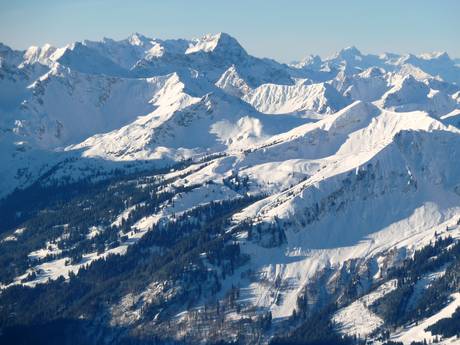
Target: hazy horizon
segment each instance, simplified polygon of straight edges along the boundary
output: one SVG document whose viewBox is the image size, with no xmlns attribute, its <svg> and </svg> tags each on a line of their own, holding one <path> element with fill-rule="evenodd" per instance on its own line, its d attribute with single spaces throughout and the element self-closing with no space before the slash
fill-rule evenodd
<svg viewBox="0 0 460 345">
<path fill-rule="evenodd" d="M 329 56 L 348 46 L 356 46 L 361 52 L 375 54 L 387 52 L 420 54 L 424 52 L 445 51 L 453 58 L 460 58 L 460 46 L 457 42 L 455 24 L 456 17 L 460 10 L 460 2 L 448 0 L 438 3 L 426 0 L 419 1 L 409 0 L 403 3 L 393 0 L 377 3 L 371 3 L 361 0 L 348 3 L 341 1 L 332 1 L 327 5 L 315 2 L 294 0 L 284 5 L 274 1 L 270 2 L 255 0 L 248 3 L 238 0 L 232 3 L 215 3 L 209 0 L 204 0 L 197 4 L 180 0 L 172 0 L 167 3 L 150 2 L 145 0 L 133 0 L 126 6 L 122 0 L 82 0 L 77 2 L 50 0 L 39 2 L 25 0 L 19 3 L 0 0 L 0 41 L 15 49 L 24 49 L 33 45 L 40 46 L 46 43 L 59 47 L 75 41 L 100 40 L 104 37 L 123 39 L 136 32 L 152 38 L 170 39 L 179 38 L 192 39 L 208 33 L 225 32 L 235 37 L 250 54 L 271 58 L 284 62 L 299 60 L 310 54 L 317 54 L 323 57 Z"/>
</svg>

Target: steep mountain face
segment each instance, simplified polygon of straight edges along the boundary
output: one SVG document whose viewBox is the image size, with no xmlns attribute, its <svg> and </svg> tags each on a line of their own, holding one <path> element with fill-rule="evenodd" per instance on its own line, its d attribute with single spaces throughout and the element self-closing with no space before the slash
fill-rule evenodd
<svg viewBox="0 0 460 345">
<path fill-rule="evenodd" d="M 269 114 L 288 114 L 309 116 L 314 116 L 318 114 L 330 114 L 339 110 L 351 102 L 345 98 L 333 87 L 326 83 L 305 85 L 301 82 L 295 85 L 287 85 L 265 84 L 255 89 L 242 98 L 260 111 Z"/>
<path fill-rule="evenodd" d="M 84 344 L 176 344 L 202 343 L 283 344 L 335 343 L 346 344 L 427 341 L 438 340 L 446 344 L 458 342 L 460 217 L 460 66 L 445 53 L 401 56 L 395 54 L 367 55 L 352 46 L 327 59 L 311 56 L 291 66 L 250 56 L 234 37 L 221 33 L 189 41 L 152 39 L 137 33 L 122 41 L 77 42 L 58 49 L 49 45 L 16 51 L 0 44 L 0 283 L 0 339 L 6 343 L 35 341 L 60 344 L 72 341 Z"/>
</svg>

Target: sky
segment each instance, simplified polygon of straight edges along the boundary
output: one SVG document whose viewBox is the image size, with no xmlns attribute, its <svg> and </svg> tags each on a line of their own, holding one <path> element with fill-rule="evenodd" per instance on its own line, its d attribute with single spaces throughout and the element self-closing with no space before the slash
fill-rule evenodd
<svg viewBox="0 0 460 345">
<path fill-rule="evenodd" d="M 24 49 L 32 45 L 41 45 L 49 43 L 55 46 L 62 46 L 68 43 L 85 39 L 98 40 L 104 37 L 123 39 L 136 32 L 155 38 L 190 38 L 199 37 L 207 33 L 226 32 L 238 39 L 248 52 L 259 57 L 270 57 L 286 63 L 298 60 L 310 54 L 328 56 L 346 46 L 354 46 L 366 53 L 394 52 L 399 53 L 418 53 L 432 51 L 446 51 L 453 57 L 460 58 L 460 29 L 458 25 L 460 14 L 460 0 L 285 0 L 281 1 L 265 0 L 85 0 L 0 0 L 0 41 L 16 49 Z"/>
</svg>

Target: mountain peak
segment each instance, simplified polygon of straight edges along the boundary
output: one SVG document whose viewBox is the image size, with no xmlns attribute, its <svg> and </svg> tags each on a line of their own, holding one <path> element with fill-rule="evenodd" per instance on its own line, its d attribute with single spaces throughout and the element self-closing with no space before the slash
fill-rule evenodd
<svg viewBox="0 0 460 345">
<path fill-rule="evenodd" d="M 238 51 L 246 53 L 244 49 L 235 38 L 225 33 L 221 32 L 216 34 L 207 34 L 200 38 L 193 40 L 186 52 L 186 54 L 190 54 L 199 52 L 203 52 L 207 53 L 214 52 L 218 50 L 224 50 L 228 52 L 234 51 Z"/>
<path fill-rule="evenodd" d="M 7 51 L 13 50 L 10 47 L 5 44 L 1 42 L 0 43 L 0 53 L 1 51 L 5 51 L 9 50 Z"/>
<path fill-rule="evenodd" d="M 450 57 L 447 52 L 430 52 L 428 53 L 424 53 L 417 55 L 412 54 L 408 54 L 402 57 L 401 61 L 405 63 L 411 63 L 417 66 L 420 64 L 434 63 L 441 64 L 453 65 L 454 61 Z"/>
<path fill-rule="evenodd" d="M 239 74 L 234 64 L 230 68 L 225 71 L 215 85 L 230 94 L 237 97 L 241 97 L 246 94 L 250 92 L 250 88 L 246 82 Z"/>
<path fill-rule="evenodd" d="M 20 63 L 22 53 L 24 52 L 15 50 L 8 46 L 0 42 L 0 66 L 2 66 L 2 60 L 5 61 L 9 60 L 7 62 L 16 65 Z"/>
<path fill-rule="evenodd" d="M 43 47 L 33 46 L 29 47 L 23 54 L 24 62 L 30 64 L 36 62 L 43 63 L 41 64 L 46 64 L 51 60 L 58 59 L 65 49 L 58 49 L 47 43 L 42 46 Z"/>
<path fill-rule="evenodd" d="M 310 54 L 297 63 L 293 63 L 293 67 L 294 66 L 298 68 L 318 68 L 318 70 L 321 66 L 322 62 L 321 56 L 317 55 Z"/>
<path fill-rule="evenodd" d="M 340 51 L 343 52 L 348 52 L 352 53 L 356 55 L 361 55 L 361 52 L 359 50 L 356 46 L 348 46 L 344 48 Z"/>
<path fill-rule="evenodd" d="M 385 72 L 382 68 L 376 67 L 370 67 L 359 74 L 360 77 L 369 78 L 377 77 L 381 77 Z"/>
<path fill-rule="evenodd" d="M 423 53 L 419 55 L 419 59 L 420 58 L 424 60 L 434 60 L 434 59 L 442 61 L 443 60 L 451 60 L 450 57 L 447 52 L 443 51 L 441 52 L 437 52 Z"/>
<path fill-rule="evenodd" d="M 345 60 L 352 59 L 356 59 L 354 58 L 362 56 L 362 53 L 354 46 L 350 46 L 340 50 L 336 57 L 341 58 Z"/>
<path fill-rule="evenodd" d="M 151 40 L 147 37 L 139 33 L 135 32 L 129 36 L 127 40 L 131 45 L 136 46 L 144 46 L 146 42 L 150 41 Z"/>
</svg>

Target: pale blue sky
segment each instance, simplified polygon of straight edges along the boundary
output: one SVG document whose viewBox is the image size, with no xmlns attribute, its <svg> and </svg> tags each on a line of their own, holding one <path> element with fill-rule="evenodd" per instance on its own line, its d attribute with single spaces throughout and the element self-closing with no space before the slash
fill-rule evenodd
<svg viewBox="0 0 460 345">
<path fill-rule="evenodd" d="M 13 47 L 23 49 L 31 45 L 41 45 L 45 43 L 60 46 L 73 41 L 87 39 L 99 39 L 105 36 L 117 39 L 127 37 L 130 33 L 139 32 L 151 37 L 168 38 L 193 38 L 209 32 L 226 32 L 236 37 L 249 52 L 257 56 L 270 57 L 286 62 L 299 59 L 312 52 L 326 56 L 346 46 L 355 45 L 364 52 L 400 52 L 447 51 L 452 57 L 460 57 L 460 0 L 322 0 L 318 1 L 300 0 L 273 1 L 269 0 L 149 0 L 111 0 L 0 0 L 0 41 Z"/>
</svg>

